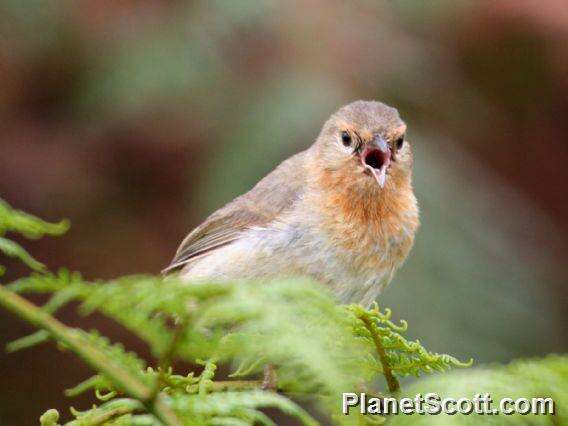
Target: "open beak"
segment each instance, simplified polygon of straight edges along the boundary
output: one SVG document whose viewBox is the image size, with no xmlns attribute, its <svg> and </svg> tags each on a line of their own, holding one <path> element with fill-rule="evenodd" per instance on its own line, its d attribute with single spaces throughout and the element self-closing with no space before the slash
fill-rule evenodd
<svg viewBox="0 0 568 426">
<path fill-rule="evenodd" d="M 380 136 L 376 136 L 364 149 L 361 155 L 361 162 L 364 168 L 370 172 L 377 182 L 380 187 L 383 188 L 386 180 L 386 173 L 391 161 L 391 151 L 387 143 Z"/>
</svg>

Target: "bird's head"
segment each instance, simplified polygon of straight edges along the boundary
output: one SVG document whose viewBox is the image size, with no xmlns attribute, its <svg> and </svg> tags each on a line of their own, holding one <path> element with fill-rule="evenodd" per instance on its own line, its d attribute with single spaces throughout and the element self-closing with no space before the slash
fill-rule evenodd
<svg viewBox="0 0 568 426">
<path fill-rule="evenodd" d="M 412 155 L 410 145 L 405 138 L 406 125 L 401 119 L 397 110 L 382 103 L 373 101 L 356 101 L 343 107 L 333 114 L 325 124 L 314 146 L 318 168 L 330 176 L 333 181 L 364 190 L 380 190 L 397 187 L 401 182 L 409 182 L 412 168 Z"/>
</svg>

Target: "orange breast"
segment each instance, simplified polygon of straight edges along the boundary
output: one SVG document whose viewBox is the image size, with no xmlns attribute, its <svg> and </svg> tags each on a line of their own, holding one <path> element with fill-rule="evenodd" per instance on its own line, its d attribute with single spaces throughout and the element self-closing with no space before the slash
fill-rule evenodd
<svg viewBox="0 0 568 426">
<path fill-rule="evenodd" d="M 337 171 L 333 173 L 321 173 L 318 180 L 320 188 L 320 203 L 325 219 L 322 225 L 328 235 L 336 245 L 340 247 L 351 260 L 352 267 L 376 270 L 395 269 L 403 262 L 412 246 L 415 232 L 419 224 L 418 209 L 409 178 L 394 174 L 387 179 L 387 185 L 382 189 L 366 176 L 358 176 L 354 178 L 352 173 Z"/>
</svg>

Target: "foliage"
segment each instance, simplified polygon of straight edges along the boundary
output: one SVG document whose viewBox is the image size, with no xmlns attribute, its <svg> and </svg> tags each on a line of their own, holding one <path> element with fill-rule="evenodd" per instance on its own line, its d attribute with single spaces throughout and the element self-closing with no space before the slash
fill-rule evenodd
<svg viewBox="0 0 568 426">
<path fill-rule="evenodd" d="M 0 252 L 7 256 L 17 258 L 33 270 L 40 271 L 44 269 L 44 265 L 33 258 L 25 249 L 15 242 L 3 236 L 8 232 L 15 232 L 20 234 L 29 239 L 36 239 L 46 235 L 60 235 L 67 231 L 69 224 L 66 220 L 58 223 L 49 223 L 21 211 L 12 209 L 6 202 L 0 199 Z M 0 264 L 0 275 L 4 271 L 4 267 Z"/>
<path fill-rule="evenodd" d="M 552 398 L 555 404 L 554 415 L 522 415 L 518 413 L 510 415 L 478 416 L 457 414 L 452 416 L 443 414 L 435 417 L 437 424 L 452 425 L 478 425 L 482 420 L 483 424 L 506 425 L 528 424 L 533 425 L 568 425 L 568 355 L 550 355 L 541 359 L 517 360 L 506 366 L 487 366 L 461 371 L 455 371 L 445 375 L 433 376 L 414 383 L 405 390 L 405 396 L 413 397 L 419 393 L 423 395 L 432 392 L 438 394 L 442 398 L 450 397 L 457 400 L 462 397 L 471 398 L 478 392 L 489 393 L 493 401 L 492 408 L 497 408 L 499 400 L 503 398 Z M 430 425 L 432 416 L 411 416 L 396 416 L 392 418 L 392 425 Z"/>
<path fill-rule="evenodd" d="M 248 282 L 187 284 L 176 277 L 128 276 L 104 282 L 86 280 L 80 274 L 62 269 L 58 273 L 36 272 L 0 288 L 0 304 L 39 328 L 38 332 L 8 344 L 9 351 L 20 350 L 53 339 L 65 350 L 71 350 L 95 370 L 96 375 L 66 392 L 69 397 L 93 390 L 101 404 L 85 411 L 70 410 L 75 418 L 69 425 L 122 424 L 177 424 L 222 425 L 274 424 L 263 410 L 271 406 L 307 425 L 316 424 L 316 420 L 289 397 L 319 408 L 320 416 L 329 412 L 338 423 L 348 424 L 358 421 L 354 416 L 337 416 L 341 392 L 370 389 L 377 376 L 386 376 L 389 391 L 395 392 L 399 389 L 397 377 L 440 371 L 467 365 L 449 356 L 430 353 L 417 342 L 410 342 L 401 335 L 407 328 L 405 321 L 398 325 L 390 321 L 390 311 L 381 312 L 377 306 L 367 310 L 359 306 L 338 306 L 325 290 L 308 280 L 291 279 L 262 283 Z M 148 344 L 154 358 L 151 367 L 135 353 L 127 351 L 120 343 L 113 343 L 96 331 L 88 332 L 63 325 L 53 315 L 69 302 L 76 302 L 80 315 L 88 315 L 96 311 L 114 320 Z M 67 227 L 66 223 L 51 225 L 1 204 L 0 222 L 4 231 L 16 231 L 32 237 L 63 232 Z M 265 387 L 260 378 L 264 365 L 272 365 L 276 370 L 276 390 Z M 50 298 L 40 309 L 20 296 L 31 293 L 49 294 Z M 40 419 L 42 425 L 58 425 L 60 414 L 50 409 Z M 172 367 L 177 360 L 195 365 L 188 374 L 176 374 Z M 216 373 L 218 365 L 231 365 L 233 373 L 225 379 Z"/>
</svg>

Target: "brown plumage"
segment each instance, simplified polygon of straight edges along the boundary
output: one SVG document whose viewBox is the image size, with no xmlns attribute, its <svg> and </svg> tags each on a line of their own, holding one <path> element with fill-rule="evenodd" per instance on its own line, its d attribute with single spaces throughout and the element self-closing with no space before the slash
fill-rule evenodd
<svg viewBox="0 0 568 426">
<path fill-rule="evenodd" d="M 182 276 L 188 280 L 218 280 L 248 278 L 267 279 L 282 276 L 307 275 L 329 286 L 342 301 L 369 304 L 389 281 L 410 250 L 418 224 L 418 210 L 411 183 L 412 156 L 409 142 L 403 139 L 406 128 L 395 109 L 378 102 L 357 101 L 342 108 L 327 121 L 315 143 L 309 149 L 286 160 L 248 192 L 214 213 L 186 237 L 166 271 L 181 269 Z"/>
</svg>

